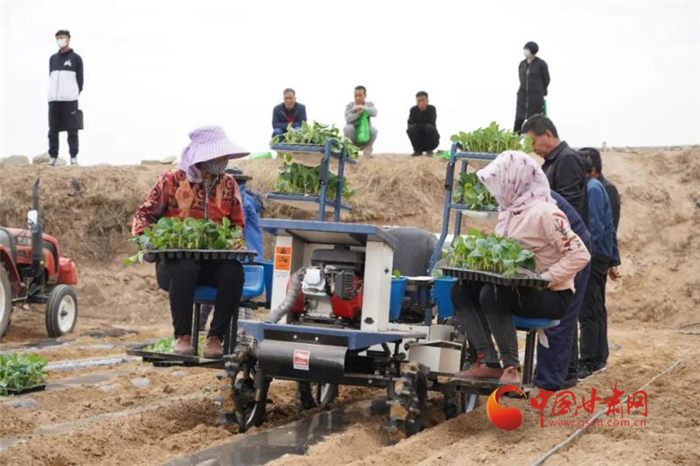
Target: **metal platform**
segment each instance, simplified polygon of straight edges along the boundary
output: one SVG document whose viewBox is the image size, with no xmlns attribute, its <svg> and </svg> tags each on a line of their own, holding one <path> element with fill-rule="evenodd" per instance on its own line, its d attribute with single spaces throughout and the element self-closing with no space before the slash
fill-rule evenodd
<svg viewBox="0 0 700 466">
<path fill-rule="evenodd" d="M 273 193 L 267 193 L 266 199 L 294 208 L 310 212 L 317 212 L 321 203 L 321 198 L 318 196 L 299 194 Z M 335 201 L 332 199 L 326 198 L 325 209 L 326 212 L 333 212 L 335 209 Z M 344 211 L 350 211 L 353 209 L 350 205 L 341 203 L 340 208 Z"/>
<path fill-rule="evenodd" d="M 398 242 L 394 236 L 378 226 L 365 224 L 351 224 L 335 222 L 328 222 L 293 220 L 261 219 L 259 223 L 260 227 L 277 236 L 290 236 L 306 243 L 313 243 L 364 247 L 369 242 L 384 242 L 394 249 L 398 247 Z"/>
<path fill-rule="evenodd" d="M 513 385 L 523 391 L 526 395 L 533 391 L 535 387 L 531 385 L 523 384 L 507 384 L 499 383 L 498 379 L 458 379 L 452 380 L 452 374 L 438 374 L 436 378 L 431 377 L 434 381 L 441 385 L 445 391 L 454 391 L 463 393 L 483 395 L 488 396 L 500 387 L 507 385 Z M 515 392 L 509 392 L 503 395 L 509 397 L 521 397 Z"/>
<path fill-rule="evenodd" d="M 464 216 L 475 219 L 486 220 L 498 217 L 498 210 L 488 211 L 484 210 L 480 211 L 473 210 L 468 206 L 464 204 L 455 203 L 450 206 L 451 210 L 461 212 Z"/>
<path fill-rule="evenodd" d="M 143 346 L 128 347 L 126 353 L 128 355 L 142 357 L 144 362 L 150 362 L 156 365 L 172 365 L 195 366 L 202 366 L 219 368 L 224 369 L 224 361 L 221 359 L 211 359 L 198 356 L 190 356 L 171 353 L 161 353 L 145 350 L 149 345 L 141 345 Z"/>
<path fill-rule="evenodd" d="M 281 143 L 272 146 L 271 148 L 281 154 L 290 155 L 295 161 L 308 166 L 318 166 L 324 161 L 325 155 L 325 147 L 320 145 L 300 144 L 289 144 Z M 330 156 L 329 161 L 332 165 L 337 166 L 341 157 L 341 153 L 329 152 Z M 344 156 L 345 163 L 355 164 L 357 162 L 350 157 Z"/>
<path fill-rule="evenodd" d="M 407 339 L 425 338 L 425 333 L 407 332 L 378 332 L 320 326 L 269 323 L 259 321 L 242 320 L 237 324 L 260 343 L 267 338 L 272 338 L 276 339 L 281 337 L 286 340 L 309 341 L 322 344 L 324 339 L 333 339 L 337 344 L 341 344 L 349 350 L 354 351 L 362 350 L 381 344 L 397 342 Z"/>
</svg>

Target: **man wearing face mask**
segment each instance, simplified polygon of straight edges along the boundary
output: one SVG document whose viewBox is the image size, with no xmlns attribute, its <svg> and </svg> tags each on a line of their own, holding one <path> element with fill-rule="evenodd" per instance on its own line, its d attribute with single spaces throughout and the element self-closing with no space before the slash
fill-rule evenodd
<svg viewBox="0 0 700 466">
<path fill-rule="evenodd" d="M 514 132 L 519 134 L 523 124 L 526 119 L 533 115 L 543 113 L 544 101 L 550 81 L 550 77 L 547 63 L 543 60 L 536 56 L 539 49 L 538 44 L 532 41 L 525 44 L 523 51 L 524 59 L 519 66 L 519 80 L 520 86 L 517 93 L 516 115 L 514 127 Z"/>
<path fill-rule="evenodd" d="M 78 135 L 79 126 L 78 103 L 78 98 L 83 88 L 83 63 L 81 57 L 70 48 L 70 32 L 66 30 L 58 30 L 55 35 L 59 52 L 50 57 L 50 79 L 48 96 L 49 106 L 49 134 L 48 132 L 50 164 L 55 165 L 59 151 L 59 132 L 68 131 L 68 141 L 71 164 L 77 164 L 77 156 L 79 148 Z"/>
<path fill-rule="evenodd" d="M 245 226 L 243 206 L 240 190 L 233 176 L 224 173 L 229 160 L 246 156 L 248 152 L 228 140 L 224 130 L 216 125 L 194 129 L 190 134 L 191 144 L 183 151 L 179 168 L 164 174 L 135 213 L 132 226 L 132 234 L 139 235 L 150 225 L 157 222 L 161 217 L 208 219 L 220 224 L 224 217 L 228 218 L 233 226 Z M 194 295 L 197 286 L 209 286 L 217 289 L 214 313 L 204 350 L 204 358 L 221 358 L 223 353 L 222 342 L 230 321 L 233 317 L 233 335 L 236 335 L 238 308 L 244 281 L 243 266 L 237 261 L 224 260 L 196 262 L 191 259 L 163 259 L 156 264 L 157 283 L 161 289 L 168 291 L 175 337 L 174 352 L 183 355 L 194 355 L 191 332 Z"/>
</svg>

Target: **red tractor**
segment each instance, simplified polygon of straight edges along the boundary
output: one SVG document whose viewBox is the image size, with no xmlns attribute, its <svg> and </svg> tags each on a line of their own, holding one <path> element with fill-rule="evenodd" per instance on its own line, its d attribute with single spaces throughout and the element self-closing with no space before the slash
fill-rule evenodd
<svg viewBox="0 0 700 466">
<path fill-rule="evenodd" d="M 32 203 L 32 209 L 28 213 L 28 229 L 0 228 L 0 340 L 9 326 L 13 304 L 30 303 L 46 304 L 46 328 L 50 337 L 57 337 L 72 331 L 76 323 L 78 312 L 78 303 L 76 294 L 72 285 L 77 284 L 77 271 L 75 263 L 71 259 L 61 256 L 57 239 L 43 232 L 39 207 L 39 179 L 34 184 Z"/>
</svg>

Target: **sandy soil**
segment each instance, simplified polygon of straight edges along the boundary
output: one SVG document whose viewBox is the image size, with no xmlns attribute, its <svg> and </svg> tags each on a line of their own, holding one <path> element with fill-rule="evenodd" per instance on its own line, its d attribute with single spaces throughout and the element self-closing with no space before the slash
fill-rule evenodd
<svg viewBox="0 0 700 466">
<path fill-rule="evenodd" d="M 692 367 L 698 355 L 698 336 L 679 334 L 678 326 L 700 321 L 700 210 L 694 203 L 700 196 L 700 148 L 673 150 L 622 150 L 604 154 L 605 172 L 619 187 L 623 201 L 620 235 L 623 279 L 609 287 L 611 357 L 608 370 L 572 389 L 577 401 L 594 387 L 605 401 L 616 384 L 629 395 L 677 360 L 681 364 L 646 389 L 649 396 L 649 418 L 633 413 L 624 419 L 648 421 L 646 427 L 594 427 L 549 460 L 546 464 L 700 464 L 700 410 L 695 399 L 700 376 Z M 24 441 L 0 453 L 1 465 L 83 465 L 154 464 L 231 439 L 237 429 L 216 426 L 216 371 L 192 368 L 157 369 L 134 361 L 117 366 L 51 373 L 51 381 L 61 382 L 88 374 L 104 376 L 101 381 L 23 396 L 35 402 L 33 406 L 13 407 L 12 400 L 0 400 L 0 438 L 18 438 Z M 30 183 L 41 169 L 46 230 L 59 237 L 66 252 L 78 261 L 80 269 L 80 316 L 78 326 L 66 345 L 38 350 L 53 362 L 123 355 L 125 345 L 169 335 L 167 299 L 157 288 L 151 265 L 123 267 L 120 261 L 129 253 L 128 230 L 130 216 L 163 167 L 99 167 L 3 168 L 0 178 L 0 225 L 21 225 L 29 203 Z M 539 413 L 522 400 L 507 400 L 505 404 L 518 407 L 524 414 L 523 426 L 512 432 L 501 431 L 488 421 L 483 405 L 472 413 L 436 425 L 393 446 L 387 446 L 380 419 L 371 418 L 312 447 L 306 456 L 280 458 L 274 465 L 423 465 L 530 464 L 578 428 L 547 426 L 552 414 L 545 413 L 545 428 L 540 427 Z M 381 224 L 415 225 L 434 230 L 440 222 L 445 164 L 438 160 L 377 157 L 349 169 L 349 181 L 359 190 L 356 209 L 347 220 Z M 2 349 L 44 340 L 43 309 L 17 309 Z M 297 411 L 293 383 L 273 383 L 268 421 L 260 430 L 311 414 Z M 274 180 L 274 161 L 241 163 L 254 178 L 250 186 L 266 193 Z M 339 404 L 376 396 L 377 391 L 343 388 Z M 266 216 L 303 218 L 308 216 L 269 204 Z M 135 331 L 124 336 L 93 338 L 86 333 L 117 329 Z M 147 377 L 150 385 L 140 388 L 132 381 Z M 80 195 L 75 195 L 75 180 L 80 186 Z M 587 419 L 580 413 L 572 419 Z"/>
</svg>

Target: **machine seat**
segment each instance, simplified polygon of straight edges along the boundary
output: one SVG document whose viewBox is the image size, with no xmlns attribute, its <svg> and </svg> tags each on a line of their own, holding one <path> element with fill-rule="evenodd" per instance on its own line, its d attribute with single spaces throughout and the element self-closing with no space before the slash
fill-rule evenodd
<svg viewBox="0 0 700 466">
<path fill-rule="evenodd" d="M 241 298 L 242 301 L 249 300 L 262 295 L 265 287 L 264 267 L 260 265 L 243 265 L 245 277 L 243 290 Z M 195 303 L 206 304 L 214 304 L 217 292 L 216 288 L 205 286 L 198 286 L 195 291 L 195 295 L 194 299 Z"/>
</svg>

